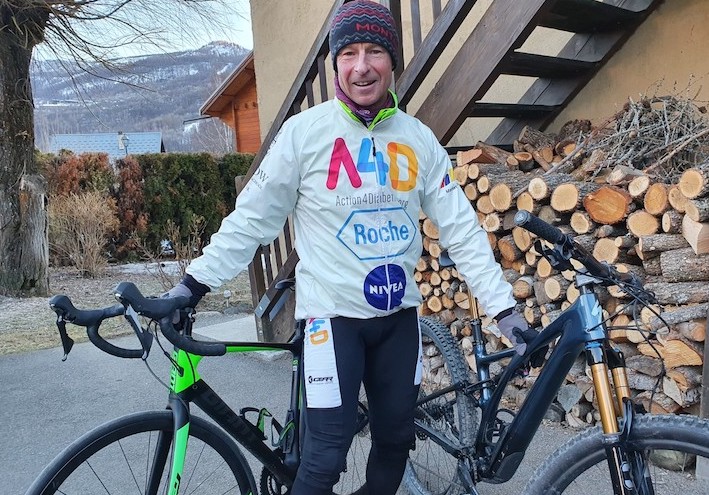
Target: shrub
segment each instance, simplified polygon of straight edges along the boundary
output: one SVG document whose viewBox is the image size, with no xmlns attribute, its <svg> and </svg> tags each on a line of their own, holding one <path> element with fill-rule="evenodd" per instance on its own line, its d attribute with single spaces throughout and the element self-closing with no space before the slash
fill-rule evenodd
<svg viewBox="0 0 709 495">
<path fill-rule="evenodd" d="M 64 196 L 71 194 L 78 194 L 84 191 L 97 191 L 105 193 L 111 189 L 115 181 L 115 175 L 111 167 L 106 153 L 84 153 L 77 155 L 63 150 L 53 159 L 48 160 L 44 167 L 49 185 L 49 193 Z"/>
<path fill-rule="evenodd" d="M 49 243 L 55 261 L 67 263 L 74 266 L 82 276 L 93 277 L 100 275 L 104 270 L 107 263 L 105 248 L 109 237 L 119 228 L 119 222 L 117 217 L 115 201 L 99 191 L 89 191 L 77 194 L 71 193 L 65 196 L 55 195 L 50 200 L 48 209 L 49 217 Z"/>
<path fill-rule="evenodd" d="M 143 187 L 143 171 L 141 165 L 133 155 L 117 160 L 115 165 L 118 177 L 118 183 L 113 192 L 113 197 L 115 198 L 120 225 L 114 243 L 114 256 L 120 259 L 125 259 L 137 248 L 133 240 L 146 234 L 148 226 L 148 216 L 146 211 Z"/>
</svg>

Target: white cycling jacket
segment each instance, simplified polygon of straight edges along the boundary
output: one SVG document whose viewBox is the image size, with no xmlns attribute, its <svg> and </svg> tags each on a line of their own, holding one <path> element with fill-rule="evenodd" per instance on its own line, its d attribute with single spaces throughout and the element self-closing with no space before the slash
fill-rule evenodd
<svg viewBox="0 0 709 495">
<path fill-rule="evenodd" d="M 440 240 L 488 315 L 493 316 L 515 304 L 510 285 L 505 280 L 475 213 L 453 176 L 450 160 L 430 129 L 413 117 L 393 109 L 383 110 L 368 128 L 335 98 L 296 115 L 284 124 L 257 171 L 238 197 L 234 211 L 226 217 L 201 256 L 191 263 L 186 271 L 198 281 L 215 289 L 248 267 L 259 244 L 268 244 L 281 232 L 288 215 L 293 212 L 296 249 L 300 259 L 296 269 L 296 318 L 320 318 L 342 316 L 360 318 L 383 316 L 404 308 L 419 306 L 422 299 L 413 277 L 415 266 L 422 253 L 422 239 L 419 230 L 419 211 L 423 211 L 439 228 Z"/>
</svg>

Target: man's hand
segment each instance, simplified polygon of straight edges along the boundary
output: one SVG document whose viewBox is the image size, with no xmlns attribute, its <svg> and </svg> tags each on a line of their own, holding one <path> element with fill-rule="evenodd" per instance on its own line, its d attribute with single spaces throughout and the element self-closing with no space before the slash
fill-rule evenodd
<svg viewBox="0 0 709 495">
<path fill-rule="evenodd" d="M 514 346 L 516 352 L 520 355 L 524 355 L 527 349 L 527 344 L 531 343 L 539 333 L 530 327 L 518 312 L 513 309 L 505 311 L 498 316 L 503 316 L 497 321 L 497 325 L 501 332 Z M 537 351 L 530 357 L 530 365 L 534 367 L 542 366 L 549 346 L 545 346 Z"/>
<path fill-rule="evenodd" d="M 197 296 L 194 296 L 191 290 L 184 283 L 180 282 L 168 291 L 161 295 L 162 298 L 185 297 L 190 300 L 190 304 L 193 308 L 198 303 L 201 298 Z M 173 324 L 177 324 L 180 323 L 180 311 L 175 311 L 172 320 Z"/>
</svg>

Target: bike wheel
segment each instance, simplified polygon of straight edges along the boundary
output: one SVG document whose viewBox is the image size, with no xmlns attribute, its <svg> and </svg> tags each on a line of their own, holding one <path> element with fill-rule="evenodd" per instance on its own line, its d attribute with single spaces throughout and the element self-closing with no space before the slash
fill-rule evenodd
<svg viewBox="0 0 709 495">
<path fill-rule="evenodd" d="M 133 414 L 111 421 L 85 434 L 62 452 L 46 467 L 28 490 L 27 495 L 112 493 L 119 494 L 162 494 L 168 492 L 170 461 L 172 457 L 173 418 L 171 411 L 151 411 Z M 188 446 L 183 475 L 180 481 L 180 493 L 203 494 L 223 493 L 236 494 L 256 494 L 256 486 L 246 461 L 235 443 L 225 437 L 225 433 L 212 424 L 198 417 L 191 417 Z M 156 476 L 150 481 L 154 467 Z"/>
<path fill-rule="evenodd" d="M 628 444 L 641 460 L 645 460 L 645 473 L 649 475 L 651 487 L 642 488 L 637 493 L 641 495 L 653 494 L 662 495 L 681 495 L 709 493 L 709 481 L 696 478 L 694 467 L 697 462 L 709 463 L 709 421 L 689 416 L 637 416 L 634 421 Z M 609 495 L 613 494 L 603 442 L 603 436 L 600 428 L 593 428 L 579 434 L 559 449 L 540 466 L 529 481 L 524 493 L 529 495 L 584 494 Z M 643 481 L 643 475 L 637 475 L 636 486 Z"/>
<path fill-rule="evenodd" d="M 366 483 L 366 467 L 371 447 L 371 436 L 368 418 L 368 404 L 365 391 L 361 386 L 359 400 L 358 404 L 356 432 L 347 455 L 345 470 L 340 474 L 340 478 L 338 482 L 333 488 L 333 494 L 348 495 L 355 494 Z"/>
<path fill-rule="evenodd" d="M 421 495 L 464 493 L 464 488 L 459 481 L 458 460 L 417 428 L 416 448 L 410 453 L 403 482 L 411 494 Z M 457 343 L 447 328 L 436 320 L 422 316 L 420 320 L 424 360 L 424 371 L 419 396 L 423 397 L 454 383 L 470 379 L 471 373 Z M 416 412 L 417 422 L 422 422 L 436 431 L 455 445 L 472 445 L 478 422 L 478 413 L 471 398 L 460 391 L 449 393 L 427 402 L 418 407 Z"/>
</svg>

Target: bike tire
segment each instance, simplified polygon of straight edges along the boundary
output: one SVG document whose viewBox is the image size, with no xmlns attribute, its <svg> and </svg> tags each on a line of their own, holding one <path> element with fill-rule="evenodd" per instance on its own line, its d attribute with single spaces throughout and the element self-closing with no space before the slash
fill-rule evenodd
<svg viewBox="0 0 709 495">
<path fill-rule="evenodd" d="M 692 456 L 701 456 L 709 463 L 709 421 L 691 416 L 657 416 L 643 415 L 635 418 L 628 443 L 634 452 L 644 454 L 643 459 L 649 459 L 647 466 L 652 477 L 653 490 L 638 491 L 639 495 L 650 493 L 666 495 L 680 495 L 709 493 L 709 481 L 700 479 L 691 473 Z M 528 495 L 587 494 L 591 488 L 595 495 L 613 495 L 603 443 L 603 436 L 600 427 L 583 431 L 552 454 L 536 471 L 529 481 L 524 493 Z M 668 453 L 673 451 L 679 454 L 672 463 L 673 470 L 668 469 Z"/>
<path fill-rule="evenodd" d="M 459 381 L 469 380 L 474 381 L 474 373 L 470 370 L 458 344 L 453 337 L 449 329 L 438 321 L 428 317 L 419 317 L 424 351 L 424 374 L 419 395 L 421 397 Z M 463 493 L 464 489 L 459 479 L 458 468 L 458 460 L 425 435 L 417 428 L 416 448 L 410 453 L 402 483 L 412 495 L 430 495 L 446 493 Z M 437 431 L 460 445 L 472 445 L 479 421 L 479 414 L 471 397 L 459 391 L 447 394 L 423 404 L 417 408 L 417 416 L 428 423 Z M 442 359 L 436 380 L 429 380 L 431 368 L 437 368 L 435 363 Z M 440 382 L 440 373 L 445 374 Z"/>
<path fill-rule="evenodd" d="M 173 414 L 168 410 L 139 412 L 110 421 L 90 431 L 75 441 L 57 456 L 40 474 L 28 490 L 26 495 L 48 495 L 57 493 L 88 494 L 96 493 L 147 494 L 167 493 L 168 476 L 171 454 L 171 440 L 173 433 Z M 189 438 L 184 470 L 180 485 L 181 493 L 230 493 L 248 495 L 257 493 L 254 479 L 248 464 L 237 445 L 220 428 L 194 415 L 190 420 Z M 157 487 L 148 488 L 149 467 L 157 457 L 167 459 Z M 156 445 L 159 437 L 163 439 L 164 448 L 158 449 Z M 162 456 L 155 456 L 158 450 Z"/>
</svg>

